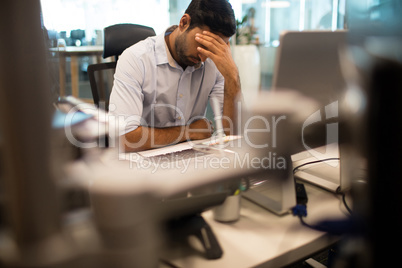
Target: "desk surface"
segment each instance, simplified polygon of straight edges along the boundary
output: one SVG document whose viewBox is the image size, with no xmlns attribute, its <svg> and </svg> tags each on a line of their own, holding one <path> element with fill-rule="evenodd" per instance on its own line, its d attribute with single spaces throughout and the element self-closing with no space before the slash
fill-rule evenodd
<svg viewBox="0 0 402 268">
<path fill-rule="evenodd" d="M 207 260 L 201 250 L 201 246 L 195 239 L 190 241 L 195 247 L 193 248 L 188 246 L 167 248 L 159 254 L 161 259 L 178 267 L 229 267 L 234 268 L 239 267 L 281 267 L 306 258 L 330 246 L 339 240 L 339 237 L 331 236 L 323 232 L 316 231 L 302 225 L 297 217 L 290 215 L 278 216 L 243 198 L 239 221 L 232 223 L 218 223 L 213 218 L 212 211 L 207 211 L 202 214 L 204 218 L 212 228 L 224 252 L 222 258 L 215 260 Z M 189 189 L 196 186 L 194 181 L 203 181 L 204 184 L 215 181 L 214 174 L 220 178 L 231 177 L 242 172 L 248 172 L 239 168 L 215 171 L 209 168 L 192 170 L 189 168 L 185 174 L 177 170 L 168 169 L 151 174 L 149 170 L 141 170 L 135 167 L 131 162 L 123 161 L 111 161 L 106 154 L 101 160 L 102 165 L 96 168 L 90 168 L 84 163 L 70 170 L 70 177 L 78 176 L 100 178 L 114 178 L 113 184 L 105 184 L 109 187 L 113 185 L 118 188 L 130 189 L 149 188 L 156 192 L 164 190 L 163 194 L 174 194 L 173 188 L 178 193 L 183 192 L 181 188 Z M 347 214 L 342 202 L 341 197 L 317 187 L 306 183 L 306 188 L 309 200 L 307 206 L 308 216 L 304 219 L 308 223 L 313 224 L 321 220 L 345 218 Z M 116 178 L 131 178 L 124 184 L 116 184 Z M 191 185 L 186 179 L 191 174 Z M 137 180 L 131 179 L 134 173 Z M 92 189 L 97 184 L 92 184 Z"/>
<path fill-rule="evenodd" d="M 68 46 L 64 48 L 57 48 L 59 47 L 51 48 L 50 47 L 50 51 L 68 55 L 70 56 L 73 55 L 88 55 L 95 54 L 95 55 L 104 53 L 103 52 L 103 46 L 82 46 L 78 47 L 74 46 Z"/>
<path fill-rule="evenodd" d="M 293 263 L 326 248 L 336 242 L 340 238 L 302 226 L 298 218 L 291 215 L 287 215 L 280 217 L 243 198 L 242 202 L 241 217 L 239 221 L 230 224 L 215 222 L 211 211 L 204 212 L 203 216 L 212 228 L 219 241 L 224 252 L 222 258 L 215 260 L 206 260 L 197 250 L 189 248 L 171 249 L 161 254 L 163 259 L 179 267 L 253 267 L 257 266 L 270 267 L 279 267 Z M 308 215 L 304 220 L 310 224 L 320 220 L 346 217 L 340 198 L 331 193 L 310 185 L 306 185 L 309 199 L 308 204 Z"/>
</svg>

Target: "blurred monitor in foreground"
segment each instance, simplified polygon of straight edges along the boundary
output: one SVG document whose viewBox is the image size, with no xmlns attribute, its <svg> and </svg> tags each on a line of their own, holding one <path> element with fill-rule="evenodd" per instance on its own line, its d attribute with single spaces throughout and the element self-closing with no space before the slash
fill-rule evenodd
<svg viewBox="0 0 402 268">
<path fill-rule="evenodd" d="M 303 95 L 317 101 L 319 105 L 319 109 L 306 117 L 302 129 L 298 130 L 301 137 L 303 151 L 292 156 L 294 167 L 301 167 L 296 169 L 295 176 L 333 192 L 349 190 L 349 181 L 346 174 L 347 167 L 345 165 L 349 156 L 347 150 L 343 150 L 342 146 L 338 146 L 341 134 L 339 126 L 340 108 L 342 103 L 346 85 L 342 61 L 342 54 L 346 45 L 348 32 L 344 30 L 337 31 L 286 31 L 281 34 L 279 47 L 276 58 L 273 82 L 273 91 L 279 91 L 291 89 L 298 91 Z M 321 161 L 311 166 L 306 163 Z M 313 135 L 307 135 L 309 129 Z"/>
<path fill-rule="evenodd" d="M 400 265 L 399 260 L 389 256 L 398 256 L 402 250 L 400 245 L 392 246 L 388 243 L 390 237 L 396 241 L 402 240 L 402 233 L 401 229 L 402 221 L 400 204 L 402 203 L 402 186 L 400 166 L 402 159 L 402 143 L 401 139 L 402 127 L 402 113 L 400 107 L 402 99 L 402 0 L 385 0 L 371 1 L 351 0 L 347 2 L 348 24 L 350 34 L 348 41 L 351 57 L 358 71 L 357 79 L 359 88 L 366 98 L 366 108 L 362 120 L 365 124 L 360 133 L 360 138 L 354 139 L 353 146 L 360 149 L 363 154 L 367 156 L 368 178 L 367 182 L 356 189 L 353 204 L 355 215 L 361 216 L 359 228 L 364 231 L 349 244 L 360 245 L 353 250 L 349 249 L 345 261 L 350 263 L 350 267 L 395 267 Z"/>
</svg>

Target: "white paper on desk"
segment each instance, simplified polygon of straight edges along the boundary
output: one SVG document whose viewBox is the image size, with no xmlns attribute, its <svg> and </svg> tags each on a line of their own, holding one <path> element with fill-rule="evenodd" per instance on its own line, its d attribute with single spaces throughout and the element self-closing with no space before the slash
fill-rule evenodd
<svg viewBox="0 0 402 268">
<path fill-rule="evenodd" d="M 150 157 L 158 155 L 162 155 L 174 152 L 190 149 L 192 148 L 192 143 L 188 142 L 183 142 L 185 143 L 181 143 L 174 145 L 168 146 L 160 148 L 149 150 L 139 152 L 140 155 L 144 157 Z"/>
<path fill-rule="evenodd" d="M 211 139 L 202 140 L 201 144 L 206 145 L 215 145 L 219 144 L 219 137 L 215 137 L 217 136 L 213 137 L 209 138 Z M 224 143 L 225 143 L 236 140 L 242 138 L 242 136 L 236 135 L 230 135 L 222 137 L 223 144 Z"/>
<path fill-rule="evenodd" d="M 181 143 L 160 148 L 142 151 L 137 153 L 123 153 L 119 155 L 119 159 L 123 159 L 131 161 L 137 160 L 141 159 L 137 156 L 146 157 L 150 157 L 160 155 L 169 154 L 167 153 L 177 152 L 189 149 L 192 149 L 195 144 L 199 144 L 211 146 L 218 143 L 215 136 L 207 139 L 194 141 L 190 141 Z M 223 138 L 225 143 L 229 141 L 237 140 L 242 137 L 240 136 L 231 135 Z"/>
<path fill-rule="evenodd" d="M 177 144 L 160 148 L 149 150 L 139 152 L 140 155 L 144 157 L 150 157 L 158 155 L 162 155 L 174 152 L 178 152 L 189 149 L 192 149 L 195 144 L 209 145 L 213 145 L 218 144 L 218 141 L 216 137 L 212 137 L 212 138 L 194 141 L 190 141 Z M 225 143 L 242 137 L 240 136 L 225 136 L 227 137 L 223 137 L 223 142 Z"/>
</svg>

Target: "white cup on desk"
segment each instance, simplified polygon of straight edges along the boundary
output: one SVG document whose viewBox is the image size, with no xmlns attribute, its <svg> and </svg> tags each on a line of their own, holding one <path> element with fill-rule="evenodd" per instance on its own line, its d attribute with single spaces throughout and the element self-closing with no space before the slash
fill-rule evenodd
<svg viewBox="0 0 402 268">
<path fill-rule="evenodd" d="M 57 40 L 57 46 L 59 50 L 65 50 L 66 48 L 66 41 L 63 39 L 61 38 Z"/>
<path fill-rule="evenodd" d="M 228 196 L 227 196 L 225 200 L 221 205 L 217 206 L 212 209 L 213 213 L 214 220 L 221 222 L 232 222 L 237 221 L 240 217 L 241 195 L 239 190 L 232 195 Z"/>
</svg>

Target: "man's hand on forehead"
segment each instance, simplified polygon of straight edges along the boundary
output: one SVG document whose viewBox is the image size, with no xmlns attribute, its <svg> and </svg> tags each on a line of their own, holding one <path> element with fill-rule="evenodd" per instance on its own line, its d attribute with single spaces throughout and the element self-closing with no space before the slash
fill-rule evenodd
<svg viewBox="0 0 402 268">
<path fill-rule="evenodd" d="M 202 34 L 198 32 L 195 36 L 195 40 L 201 45 L 197 49 L 200 54 L 206 57 L 211 59 L 215 64 L 218 69 L 225 78 L 234 76 L 237 77 L 237 68 L 234 62 L 231 54 L 229 41 L 229 37 L 223 37 L 219 35 L 213 33 L 209 31 L 203 31 Z"/>
<path fill-rule="evenodd" d="M 197 36 L 201 38 L 209 41 L 212 42 L 213 40 L 214 39 L 218 41 L 222 41 L 226 44 L 229 45 L 229 37 L 225 37 L 215 33 L 213 33 L 209 31 L 203 31 L 202 34 L 196 34 L 196 38 Z M 196 39 L 198 42 L 197 38 Z"/>
</svg>

